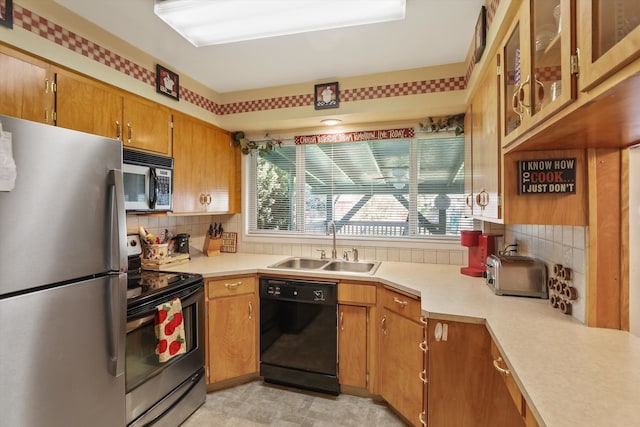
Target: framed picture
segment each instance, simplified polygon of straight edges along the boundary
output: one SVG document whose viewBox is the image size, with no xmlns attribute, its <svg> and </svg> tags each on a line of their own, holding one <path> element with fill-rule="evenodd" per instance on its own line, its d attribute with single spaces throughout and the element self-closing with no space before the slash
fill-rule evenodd
<svg viewBox="0 0 640 427">
<path fill-rule="evenodd" d="M 314 105 L 316 110 L 332 108 L 339 108 L 339 93 L 338 82 L 333 82 L 329 83 L 316 84 L 314 87 Z"/>
<path fill-rule="evenodd" d="M 475 29 L 475 63 L 479 62 L 481 58 L 485 48 L 486 42 L 486 7 L 483 5 L 481 8 L 480 14 L 477 21 Z"/>
<path fill-rule="evenodd" d="M 156 67 L 156 88 L 157 92 L 161 93 L 176 100 L 179 100 L 179 76 L 175 73 L 169 70 L 158 64 Z"/>
<path fill-rule="evenodd" d="M 13 26 L 13 5 L 12 0 L 0 0 L 0 25 L 7 27 L 11 29 Z"/>
</svg>

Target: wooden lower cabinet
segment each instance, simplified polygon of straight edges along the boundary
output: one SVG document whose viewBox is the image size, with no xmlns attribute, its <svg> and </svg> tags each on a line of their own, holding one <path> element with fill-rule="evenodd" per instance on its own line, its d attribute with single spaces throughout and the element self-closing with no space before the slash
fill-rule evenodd
<svg viewBox="0 0 640 427">
<path fill-rule="evenodd" d="M 505 359 L 493 340 L 491 342 L 491 354 L 493 361 L 492 363 L 495 370 L 502 379 L 510 397 L 525 423 L 526 427 L 538 427 L 537 421 L 514 379 L 512 374 L 507 365 Z"/>
<path fill-rule="evenodd" d="M 371 390 L 371 380 L 375 375 L 371 368 L 377 352 L 374 347 L 376 342 L 375 331 L 371 328 L 369 319 L 375 317 L 377 296 L 377 285 L 372 283 L 340 282 L 338 286 L 338 362 L 338 378 L 341 386 L 345 386 Z"/>
<path fill-rule="evenodd" d="M 207 383 L 211 384 L 252 374 L 258 374 L 258 344 L 259 306 L 257 288 L 257 279 L 253 276 L 248 277 L 231 277 L 223 279 L 211 279 L 206 281 L 207 295 L 207 358 L 206 362 L 207 374 Z"/>
<path fill-rule="evenodd" d="M 518 408 L 514 404 L 500 375 L 494 368 L 491 353 L 491 339 L 485 325 L 429 319 L 428 331 L 429 363 L 429 383 L 427 417 L 429 427 L 485 427 L 503 426 L 516 427 L 525 425 Z"/>
<path fill-rule="evenodd" d="M 419 346 L 424 338 L 423 325 L 418 321 L 414 321 L 385 307 L 383 307 L 380 328 L 379 384 L 380 395 L 399 413 L 413 425 L 418 426 L 422 424 L 420 418 L 423 411 L 423 383 L 421 376 L 424 369 L 424 354 Z"/>
<path fill-rule="evenodd" d="M 344 386 L 350 386 L 362 388 L 367 388 L 367 333 L 368 329 L 367 314 L 367 307 L 347 305 L 340 304 L 338 308 L 339 316 L 339 329 L 338 333 L 339 341 L 339 383 Z"/>
</svg>

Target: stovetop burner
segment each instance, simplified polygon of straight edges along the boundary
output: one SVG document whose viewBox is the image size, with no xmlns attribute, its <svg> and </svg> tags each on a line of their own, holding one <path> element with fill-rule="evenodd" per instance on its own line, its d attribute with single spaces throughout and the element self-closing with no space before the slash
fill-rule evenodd
<svg viewBox="0 0 640 427">
<path fill-rule="evenodd" d="M 128 277 L 128 290 L 134 290 L 139 289 L 141 294 L 145 294 L 169 287 L 173 286 L 191 278 L 193 275 L 186 273 L 150 271 L 148 270 L 143 270 L 138 274 L 130 274 Z"/>
</svg>

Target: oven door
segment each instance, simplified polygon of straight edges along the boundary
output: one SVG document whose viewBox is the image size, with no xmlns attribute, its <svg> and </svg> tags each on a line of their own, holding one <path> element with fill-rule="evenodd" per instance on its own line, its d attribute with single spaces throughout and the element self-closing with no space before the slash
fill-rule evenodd
<svg viewBox="0 0 640 427">
<path fill-rule="evenodd" d="M 147 166 L 134 165 L 125 163 L 123 166 L 123 178 L 125 202 L 125 207 L 127 211 L 146 211 L 150 210 L 153 203 L 150 186 L 151 180 L 151 168 Z"/>
<path fill-rule="evenodd" d="M 170 395 L 173 391 L 203 368 L 205 355 L 204 346 L 204 296 L 203 285 L 200 280 L 199 284 L 182 290 L 178 293 L 171 293 L 138 307 L 129 307 L 128 311 L 136 314 L 129 314 L 127 320 L 126 353 L 126 362 L 125 366 L 127 421 L 128 425 L 142 417 L 153 408 L 156 413 L 158 404 Z M 155 352 L 157 340 L 154 327 L 156 306 L 177 296 L 181 301 L 183 314 L 187 352 L 177 356 L 164 363 L 159 362 L 158 356 Z M 172 396 L 170 406 L 175 405 L 179 398 Z M 201 400 L 205 400 L 203 391 Z"/>
</svg>

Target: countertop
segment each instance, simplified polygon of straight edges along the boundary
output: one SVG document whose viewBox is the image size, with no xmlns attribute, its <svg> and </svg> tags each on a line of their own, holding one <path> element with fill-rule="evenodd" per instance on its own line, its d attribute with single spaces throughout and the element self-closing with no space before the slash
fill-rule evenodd
<svg viewBox="0 0 640 427">
<path fill-rule="evenodd" d="M 210 277 L 255 273 L 284 274 L 309 277 L 369 280 L 382 283 L 421 297 L 422 310 L 429 318 L 454 321 L 485 322 L 492 337 L 507 359 L 507 364 L 522 392 L 530 403 L 539 423 L 550 427 L 571 426 L 640 426 L 640 338 L 623 331 L 587 327 L 571 317 L 549 307 L 548 300 L 518 297 L 496 296 L 485 284 L 483 279 L 461 275 L 459 266 L 394 262 L 384 261 L 374 275 L 328 272 L 298 271 L 266 267 L 288 257 L 281 255 L 240 254 L 223 254 L 213 257 L 194 254 L 189 263 L 176 266 L 170 270 L 197 273 Z"/>
</svg>

